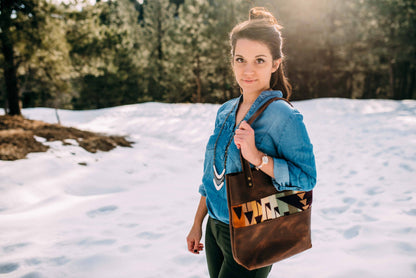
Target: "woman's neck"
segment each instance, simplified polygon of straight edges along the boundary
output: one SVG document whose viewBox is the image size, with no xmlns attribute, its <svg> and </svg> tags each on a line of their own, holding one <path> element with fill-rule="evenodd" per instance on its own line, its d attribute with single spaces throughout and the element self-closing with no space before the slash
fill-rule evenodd
<svg viewBox="0 0 416 278">
<path fill-rule="evenodd" d="M 243 104 L 245 105 L 249 105 L 251 106 L 257 98 L 261 93 L 262 92 L 258 92 L 248 93 L 243 92 Z"/>
</svg>

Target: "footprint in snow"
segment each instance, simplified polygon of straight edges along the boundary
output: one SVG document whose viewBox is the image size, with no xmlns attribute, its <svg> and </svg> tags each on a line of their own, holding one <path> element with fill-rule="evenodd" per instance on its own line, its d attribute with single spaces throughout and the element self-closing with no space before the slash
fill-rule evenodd
<svg viewBox="0 0 416 278">
<path fill-rule="evenodd" d="M 397 247 L 403 251 L 413 254 L 416 252 L 416 248 L 411 245 L 411 244 L 404 242 L 399 242 L 395 245 L 397 245 Z"/>
<path fill-rule="evenodd" d="M 352 204 L 356 202 L 356 199 L 351 197 L 345 197 L 343 200 L 344 203 L 347 204 L 351 205 Z"/>
<path fill-rule="evenodd" d="M 402 163 L 398 166 L 401 168 L 405 170 L 410 172 L 414 172 L 414 169 L 410 166 L 407 164 Z"/>
<path fill-rule="evenodd" d="M 366 222 L 371 222 L 378 221 L 378 218 L 376 218 L 365 214 L 364 213 L 363 218 Z"/>
<path fill-rule="evenodd" d="M 346 177 L 344 178 L 349 178 L 355 176 L 357 173 L 358 172 L 354 170 L 350 170 L 348 174 L 344 176 Z"/>
<path fill-rule="evenodd" d="M 36 272 L 32 272 L 30 273 L 29 273 L 21 277 L 22 278 L 40 278 L 45 277 L 40 274 L 41 273 Z"/>
<path fill-rule="evenodd" d="M 378 187 L 372 187 L 367 190 L 366 191 L 367 194 L 371 196 L 377 195 L 382 193 L 385 191 L 382 188 Z"/>
<path fill-rule="evenodd" d="M 344 198 L 343 199 L 343 203 L 346 205 L 334 207 L 330 207 L 322 209 L 321 210 L 322 213 L 327 216 L 333 216 L 340 215 L 347 211 L 351 206 L 353 204 L 356 202 L 356 198 L 346 197 Z"/>
<path fill-rule="evenodd" d="M 344 232 L 344 238 L 347 239 L 351 239 L 359 235 L 359 232 L 361 228 L 361 226 L 357 225 L 355 226 L 354 226 L 350 228 L 345 231 Z"/>
<path fill-rule="evenodd" d="M 19 264 L 15 263 L 3 263 L 1 264 L 0 265 L 0 274 L 4 274 L 13 272 L 14 271 L 19 268 Z"/>
<path fill-rule="evenodd" d="M 30 245 L 30 243 L 29 243 L 23 242 L 25 243 L 19 243 L 11 245 L 8 245 L 3 247 L 3 251 L 6 253 L 11 253 L 16 251 L 16 250 L 24 247 Z"/>
<path fill-rule="evenodd" d="M 123 253 L 127 253 L 131 251 L 132 247 L 128 245 L 124 245 L 124 246 L 119 247 L 119 251 Z"/>
<path fill-rule="evenodd" d="M 32 266 L 38 265 L 42 263 L 42 260 L 38 258 L 29 258 L 31 259 L 26 259 L 25 262 L 27 265 Z"/>
<path fill-rule="evenodd" d="M 137 235 L 138 238 L 141 238 L 153 240 L 158 239 L 164 236 L 164 234 L 160 233 L 147 232 L 143 232 Z"/>
<path fill-rule="evenodd" d="M 408 201 L 412 200 L 412 197 L 410 196 L 402 196 L 404 197 L 400 197 L 396 199 L 395 200 L 395 201 L 400 202 Z"/>
<path fill-rule="evenodd" d="M 83 246 L 89 246 L 106 245 L 111 245 L 115 243 L 117 241 L 113 239 L 106 239 L 98 240 L 94 240 L 90 238 L 86 238 L 78 242 L 78 245 Z"/>
<path fill-rule="evenodd" d="M 349 205 L 346 206 L 338 207 L 333 207 L 322 209 L 321 212 L 326 215 L 337 215 L 342 214 L 349 209 Z"/>
<path fill-rule="evenodd" d="M 124 228 L 134 228 L 138 226 L 138 224 L 136 223 L 122 223 L 120 224 L 117 225 Z"/>
<path fill-rule="evenodd" d="M 68 260 L 68 258 L 64 256 L 60 256 L 60 257 L 51 258 L 50 261 L 53 265 L 57 266 L 61 266 L 66 264 L 71 261 L 70 260 L 69 258 Z"/>
<path fill-rule="evenodd" d="M 111 206 L 106 206 L 93 210 L 90 211 L 85 214 L 91 218 L 95 218 L 95 217 L 108 214 L 118 209 L 118 207 L 113 205 L 109 205 Z"/>
<path fill-rule="evenodd" d="M 412 209 L 408 211 L 405 211 L 405 212 L 407 215 L 416 216 L 416 209 Z"/>
</svg>

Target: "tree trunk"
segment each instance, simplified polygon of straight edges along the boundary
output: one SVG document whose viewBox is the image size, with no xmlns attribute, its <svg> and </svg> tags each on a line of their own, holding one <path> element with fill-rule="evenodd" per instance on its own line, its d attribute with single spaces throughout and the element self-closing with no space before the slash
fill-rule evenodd
<svg viewBox="0 0 416 278">
<path fill-rule="evenodd" d="M 9 109 L 8 113 L 11 115 L 21 115 L 21 112 L 19 102 L 19 92 L 17 82 L 17 72 L 14 57 L 13 43 L 10 37 L 9 26 L 10 28 L 10 14 L 8 10 L 7 11 L 3 5 L 1 7 L 1 14 L 2 18 L 0 22 L 0 25 L 2 32 L 0 32 L 0 38 L 2 46 L 2 52 L 4 59 L 4 76 L 6 88 L 6 95 Z"/>
<path fill-rule="evenodd" d="M 415 65 L 413 65 L 411 66 L 410 75 L 410 80 L 409 85 L 406 96 L 406 99 L 412 99 L 416 97 L 416 93 L 415 95 L 416 89 L 416 69 Z"/>
<path fill-rule="evenodd" d="M 227 83 L 227 69 L 223 67 L 221 67 L 221 70 L 222 74 L 221 75 L 223 80 L 222 81 L 223 94 L 224 100 L 230 99 L 231 98 L 230 89 Z"/>
<path fill-rule="evenodd" d="M 200 75 L 201 71 L 200 64 L 200 58 L 198 53 L 196 56 L 196 66 L 193 71 L 193 72 L 195 76 L 196 86 L 197 84 L 196 97 L 194 98 L 194 102 L 199 103 L 203 102 L 202 101 L 202 93 L 201 95 L 202 87 L 202 83 Z"/>
<path fill-rule="evenodd" d="M 398 73 L 397 75 L 398 77 L 398 83 L 396 86 L 394 93 L 394 99 L 399 100 L 404 98 L 404 94 L 406 93 L 407 83 L 408 74 L 409 64 L 408 62 L 400 62 L 399 64 L 398 62 L 398 66 L 396 69 Z"/>
<path fill-rule="evenodd" d="M 388 98 L 393 98 L 394 94 L 395 82 L 395 78 L 394 73 L 395 75 L 394 66 L 394 62 L 391 61 L 389 65 L 389 89 L 387 95 Z"/>
<path fill-rule="evenodd" d="M 157 30 L 157 63 L 157 75 L 155 79 L 156 81 L 155 87 L 154 98 L 158 101 L 159 101 L 163 99 L 164 93 L 162 85 L 163 79 L 163 60 L 164 56 L 163 51 L 162 39 L 164 35 L 163 31 L 162 20 L 161 5 L 159 1 L 158 3 L 158 9 Z"/>
</svg>

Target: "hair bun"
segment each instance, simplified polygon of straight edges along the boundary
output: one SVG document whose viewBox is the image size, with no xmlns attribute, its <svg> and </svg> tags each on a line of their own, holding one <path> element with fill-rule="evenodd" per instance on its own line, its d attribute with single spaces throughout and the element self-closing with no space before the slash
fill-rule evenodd
<svg viewBox="0 0 416 278">
<path fill-rule="evenodd" d="M 249 20 L 264 20 L 270 23 L 271 24 L 277 24 L 278 26 L 278 23 L 276 19 L 266 8 L 262 7 L 255 7 L 249 10 Z"/>
</svg>

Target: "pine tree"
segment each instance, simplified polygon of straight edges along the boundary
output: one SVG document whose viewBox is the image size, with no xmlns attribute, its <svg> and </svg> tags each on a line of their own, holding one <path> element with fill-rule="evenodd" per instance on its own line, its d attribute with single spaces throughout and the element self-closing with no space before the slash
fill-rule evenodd
<svg viewBox="0 0 416 278">
<path fill-rule="evenodd" d="M 28 51 L 26 52 L 29 56 L 33 54 L 33 48 L 39 43 L 39 39 L 35 31 L 40 20 L 38 8 L 40 0 L 2 0 L 0 3 L 0 38 L 1 50 L 3 57 L 3 71 L 8 110 L 6 111 L 11 115 L 20 115 L 20 100 L 18 80 L 18 72 L 19 64 L 21 59 L 27 59 L 27 57 L 17 57 L 16 50 L 16 44 L 20 42 L 19 38 L 24 40 L 28 47 Z"/>
<path fill-rule="evenodd" d="M 169 97 L 180 101 L 205 102 L 222 102 L 239 93 L 235 89 L 234 85 L 235 81 L 230 66 L 230 53 L 229 38 L 228 34 L 241 16 L 241 10 L 244 10 L 244 15 L 246 18 L 248 9 L 241 1 L 222 1 L 221 3 L 198 0 L 187 0 L 183 5 L 179 11 L 178 16 L 179 27 L 178 28 L 179 33 L 174 41 L 178 50 L 174 55 L 176 68 L 175 72 L 179 72 L 182 76 L 176 75 L 175 80 L 182 80 L 184 83 L 182 89 L 177 87 L 178 93 Z M 183 92 L 181 98 L 178 92 Z"/>
<path fill-rule="evenodd" d="M 238 23 L 243 21 L 248 20 L 248 12 L 251 7 L 249 1 L 235 0 L 227 0 L 223 1 L 210 1 L 212 8 L 211 13 L 208 18 L 208 22 L 207 37 L 209 50 L 207 52 L 209 55 L 209 62 L 206 66 L 208 71 L 205 78 L 209 85 L 210 89 L 209 97 L 205 99 L 209 102 L 217 102 L 222 103 L 240 94 L 231 66 L 232 57 L 230 52 L 231 48 L 229 41 L 229 34 L 234 26 Z"/>
<path fill-rule="evenodd" d="M 154 0 L 143 3 L 143 17 L 142 28 L 140 28 L 140 50 L 143 55 L 143 59 L 147 61 L 147 65 L 145 69 L 144 75 L 147 99 L 150 100 L 162 101 L 168 91 L 166 82 L 170 80 L 167 76 L 172 73 L 169 69 L 171 69 L 168 51 L 172 46 L 172 34 L 174 34 L 176 23 L 175 15 L 176 11 L 176 5 L 170 3 L 169 0 Z"/>
<path fill-rule="evenodd" d="M 46 3 L 39 4 L 38 9 L 42 11 L 42 19 L 38 26 L 37 33 L 40 39 L 39 44 L 30 59 L 23 61 L 20 66 L 19 76 L 21 81 L 20 90 L 22 94 L 23 106 L 46 106 L 60 108 L 72 108 L 70 104 L 72 88 L 70 83 L 71 79 L 74 75 L 73 70 L 69 56 L 70 47 L 65 38 L 66 32 L 66 20 L 64 10 L 58 6 Z M 20 53 L 24 53 L 27 48 L 27 43 L 17 45 L 17 49 Z"/>
<path fill-rule="evenodd" d="M 365 9 L 367 12 L 369 22 L 372 24 L 371 32 L 367 42 L 368 46 L 375 58 L 373 63 L 376 67 L 376 72 L 381 76 L 380 80 L 384 88 L 387 88 L 385 97 L 396 99 L 412 98 L 416 98 L 416 36 L 415 32 L 416 26 L 416 3 L 412 0 L 384 0 L 378 1 L 370 0 L 365 2 Z"/>
<path fill-rule="evenodd" d="M 74 107 L 79 108 L 97 108 L 135 103 L 142 98 L 144 90 L 141 85 L 140 70 L 141 53 L 137 50 L 138 40 L 137 30 L 138 26 L 137 19 L 138 15 L 133 2 L 126 0 L 101 2 L 86 7 L 80 12 L 74 12 L 71 18 L 73 19 L 67 38 L 72 47 L 70 54 L 75 68 L 79 76 L 78 80 L 80 95 L 74 99 Z"/>
</svg>

